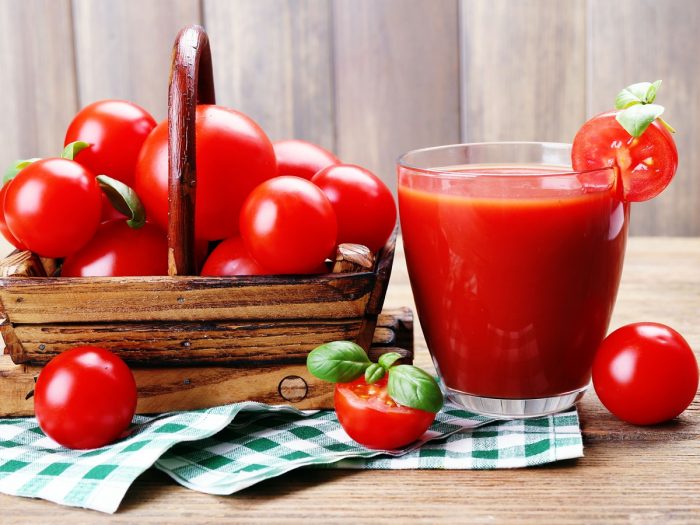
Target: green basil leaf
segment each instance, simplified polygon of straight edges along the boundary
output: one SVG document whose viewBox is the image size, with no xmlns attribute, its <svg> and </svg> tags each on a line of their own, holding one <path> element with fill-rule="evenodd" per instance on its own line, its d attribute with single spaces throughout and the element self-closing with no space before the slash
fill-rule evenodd
<svg viewBox="0 0 700 525">
<path fill-rule="evenodd" d="M 358 345 L 349 341 L 333 341 L 319 346 L 310 352 L 307 358 L 307 367 L 311 374 L 320 379 L 331 382 L 340 383 L 352 381 L 361 376 L 372 363 L 363 349 Z"/>
<path fill-rule="evenodd" d="M 384 367 L 376 363 L 371 363 L 365 371 L 365 381 L 367 384 L 371 384 L 375 383 L 384 377 L 386 371 Z"/>
<path fill-rule="evenodd" d="M 2 181 L 2 186 L 8 182 L 17 176 L 17 174 L 30 164 L 36 161 L 41 160 L 40 158 L 32 158 L 30 159 L 22 160 L 18 160 L 13 163 L 4 173 Z"/>
<path fill-rule="evenodd" d="M 145 225 L 146 217 L 145 209 L 135 191 L 130 187 L 122 182 L 105 175 L 100 175 L 96 177 L 100 187 L 116 210 L 128 217 L 127 224 L 132 228 L 137 229 Z"/>
<path fill-rule="evenodd" d="M 632 105 L 617 114 L 616 119 L 629 134 L 634 137 L 638 137 L 642 135 L 653 121 L 665 112 L 662 106 L 656 104 Z"/>
<path fill-rule="evenodd" d="M 401 405 L 430 412 L 436 413 L 443 407 L 443 398 L 442 393 L 436 381 L 431 375 L 419 368 L 409 365 L 398 365 L 390 369 L 387 388 L 389 396 L 395 401 Z"/>
<path fill-rule="evenodd" d="M 660 80 L 654 81 L 656 82 L 651 83 L 647 91 L 646 96 L 646 104 L 652 104 L 655 100 L 657 92 L 663 82 Z"/>
<path fill-rule="evenodd" d="M 83 150 L 91 146 L 91 144 L 81 141 L 76 141 L 67 145 L 62 152 L 61 157 L 68 160 L 75 160 L 75 156 Z"/>
<path fill-rule="evenodd" d="M 395 363 L 397 361 L 403 357 L 399 353 L 395 352 L 388 352 L 383 354 L 379 357 L 378 362 L 385 370 L 389 370 Z"/>
</svg>

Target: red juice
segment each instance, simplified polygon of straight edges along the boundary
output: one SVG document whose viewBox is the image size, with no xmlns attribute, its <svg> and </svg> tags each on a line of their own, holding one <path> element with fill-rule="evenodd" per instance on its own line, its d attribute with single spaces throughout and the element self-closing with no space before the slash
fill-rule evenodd
<svg viewBox="0 0 700 525">
<path fill-rule="evenodd" d="M 556 396 L 586 387 L 590 381 L 592 357 L 607 331 L 621 275 L 630 209 L 616 198 L 613 170 L 602 170 L 587 174 L 572 174 L 565 168 L 539 165 L 505 166 L 488 165 L 439 168 L 441 176 L 403 167 L 399 169 L 399 208 L 407 263 L 417 310 L 429 349 L 443 382 L 450 389 L 475 396 L 506 399 L 526 399 Z"/>
</svg>

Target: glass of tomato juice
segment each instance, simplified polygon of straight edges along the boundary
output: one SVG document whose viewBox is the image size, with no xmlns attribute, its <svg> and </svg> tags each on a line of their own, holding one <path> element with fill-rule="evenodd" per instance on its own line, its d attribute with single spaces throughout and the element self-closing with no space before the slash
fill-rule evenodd
<svg viewBox="0 0 700 525">
<path fill-rule="evenodd" d="M 606 334 L 620 280 L 629 222 L 629 206 L 618 197 L 615 171 L 611 168 L 576 173 L 570 166 L 570 144 L 505 142 L 454 145 L 411 151 L 398 160 L 398 191 L 401 226 L 410 280 L 423 333 L 448 400 L 475 412 L 503 418 L 538 417 L 568 408 L 581 398 L 589 385 L 594 354 Z"/>
</svg>

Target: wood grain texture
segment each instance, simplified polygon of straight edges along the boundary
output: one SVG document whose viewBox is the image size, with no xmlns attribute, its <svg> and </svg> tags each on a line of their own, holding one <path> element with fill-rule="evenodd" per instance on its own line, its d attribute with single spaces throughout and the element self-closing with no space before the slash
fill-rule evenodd
<svg viewBox="0 0 700 525">
<path fill-rule="evenodd" d="M 260 124 L 272 140 L 295 138 L 308 140 L 335 151 L 332 62 L 330 0 L 203 0 L 204 23 L 212 42 L 215 74 L 219 103 L 243 111 Z"/>
<path fill-rule="evenodd" d="M 336 340 L 357 340 L 364 328 L 361 319 L 293 320 L 234 322 L 213 321 L 207 322 L 170 322 L 150 323 L 15 325 L 12 331 L 15 342 L 5 343 L 15 363 L 44 364 L 60 353 L 75 346 L 89 344 L 107 348 L 131 365 L 187 366 L 221 364 L 229 366 L 257 367 L 273 364 L 299 364 L 304 362 L 309 351 L 321 344 Z M 406 328 L 412 329 L 412 317 L 409 310 L 397 310 L 375 319 L 376 329 L 370 332 L 370 344 L 378 346 L 402 346 L 396 339 L 406 342 Z M 11 330 L 7 323 L 0 320 L 0 333 Z"/>
<path fill-rule="evenodd" d="M 260 484 L 230 497 L 206 495 L 182 488 L 161 472 L 149 471 L 134 484 L 116 515 L 108 516 L 80 509 L 60 508 L 49 502 L 0 495 L 4 518 L 13 523 L 127 523 L 160 524 L 164 522 L 188 525 L 194 520 L 239 523 L 346 523 L 368 522 L 393 525 L 399 522 L 440 523 L 558 523 L 642 524 L 697 523 L 700 516 L 700 396 L 676 421 L 652 427 L 634 427 L 618 421 L 601 406 L 593 391 L 588 393 L 579 407 L 585 443 L 585 457 L 531 469 L 480 471 L 335 471 L 303 469 Z M 629 244 L 619 297 L 611 328 L 633 321 L 651 319 L 669 324 L 684 334 L 700 358 L 700 239 L 631 238 Z M 412 298 L 400 243 L 385 306 L 412 305 Z M 416 331 L 417 364 L 428 367 L 430 362 L 420 330 Z M 376 494 L 391 491 L 391 506 L 376 506 Z"/>
<path fill-rule="evenodd" d="M 195 247 L 196 165 L 196 116 L 197 104 L 215 104 L 215 88 L 213 79 L 212 58 L 208 36 L 201 26 L 194 25 L 185 27 L 178 33 L 173 48 L 168 97 L 168 270 L 169 276 L 198 274 Z"/>
<path fill-rule="evenodd" d="M 325 276 L 289 278 L 279 277 L 184 277 L 174 278 L 160 277 L 138 278 L 0 278 L 0 297 L 12 322 L 18 324 L 149 321 L 212 321 L 226 319 L 251 319 L 358 318 L 362 316 L 375 280 L 371 273 L 353 274 L 329 274 Z"/>
<path fill-rule="evenodd" d="M 466 142 L 513 140 L 570 142 L 585 119 L 585 2 L 563 2 L 559 0 L 462 0 L 460 6 L 461 34 L 461 98 L 462 140 Z"/>
<path fill-rule="evenodd" d="M 459 142 L 459 89 L 458 82 L 459 60 L 457 3 L 453 0 L 434 2 L 422 0 L 338 0 L 333 3 L 334 17 L 336 128 L 339 157 L 347 162 L 360 164 L 375 172 L 392 189 L 396 188 L 395 159 L 402 153 L 417 148 Z"/>
<path fill-rule="evenodd" d="M 199 0 L 121 0 L 117 2 L 106 0 L 73 0 L 78 93 L 81 106 L 103 98 L 123 98 L 144 106 L 158 121 L 166 117 L 169 69 L 172 45 L 177 32 L 186 25 L 201 23 Z"/>
<path fill-rule="evenodd" d="M 5 0 L 0 3 L 0 112 L 3 120 L 0 129 L 0 168 L 3 172 L 14 160 L 35 157 L 58 156 L 62 150 L 65 131 L 78 106 L 76 87 L 70 0 L 33 0 L 21 1 Z"/>
<path fill-rule="evenodd" d="M 663 79 L 657 102 L 667 108 L 664 116 L 678 131 L 674 136 L 679 152 L 679 165 L 676 177 L 662 195 L 648 202 L 636 205 L 632 212 L 631 233 L 639 235 L 700 235 L 700 177 L 700 151 L 697 146 L 697 138 L 700 133 L 700 100 L 697 95 L 697 87 L 700 76 L 700 62 L 697 58 L 698 27 L 700 23 L 700 3 L 694 0 L 668 0 L 664 2 L 649 0 L 622 0 L 611 2 L 604 0 L 588 0 L 589 29 L 588 48 L 588 85 L 589 99 L 588 114 L 592 115 L 612 107 L 615 95 L 623 87 L 636 82 Z"/>
</svg>

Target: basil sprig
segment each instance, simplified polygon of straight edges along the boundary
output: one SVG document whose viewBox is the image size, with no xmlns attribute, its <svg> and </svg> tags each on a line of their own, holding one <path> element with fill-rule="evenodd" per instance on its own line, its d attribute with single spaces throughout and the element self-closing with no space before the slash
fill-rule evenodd
<svg viewBox="0 0 700 525">
<path fill-rule="evenodd" d="M 630 85 L 618 93 L 615 100 L 615 108 L 619 110 L 615 118 L 632 137 L 638 137 L 642 135 L 655 119 L 659 119 L 660 123 L 672 133 L 676 131 L 666 122 L 660 118 L 664 111 L 664 107 L 654 103 L 662 81 L 658 80 L 652 83 L 643 82 Z"/>
<path fill-rule="evenodd" d="M 337 383 L 351 382 L 363 375 L 367 384 L 372 384 L 380 380 L 388 373 L 387 392 L 396 403 L 408 407 L 435 413 L 443 407 L 443 398 L 441 390 L 433 377 L 421 369 L 411 365 L 394 365 L 402 356 L 395 352 L 389 352 L 381 356 L 378 363 L 372 363 L 363 349 L 358 345 L 349 341 L 336 341 L 321 345 L 310 352 L 307 359 L 307 367 L 312 375 L 325 381 Z"/>
</svg>

